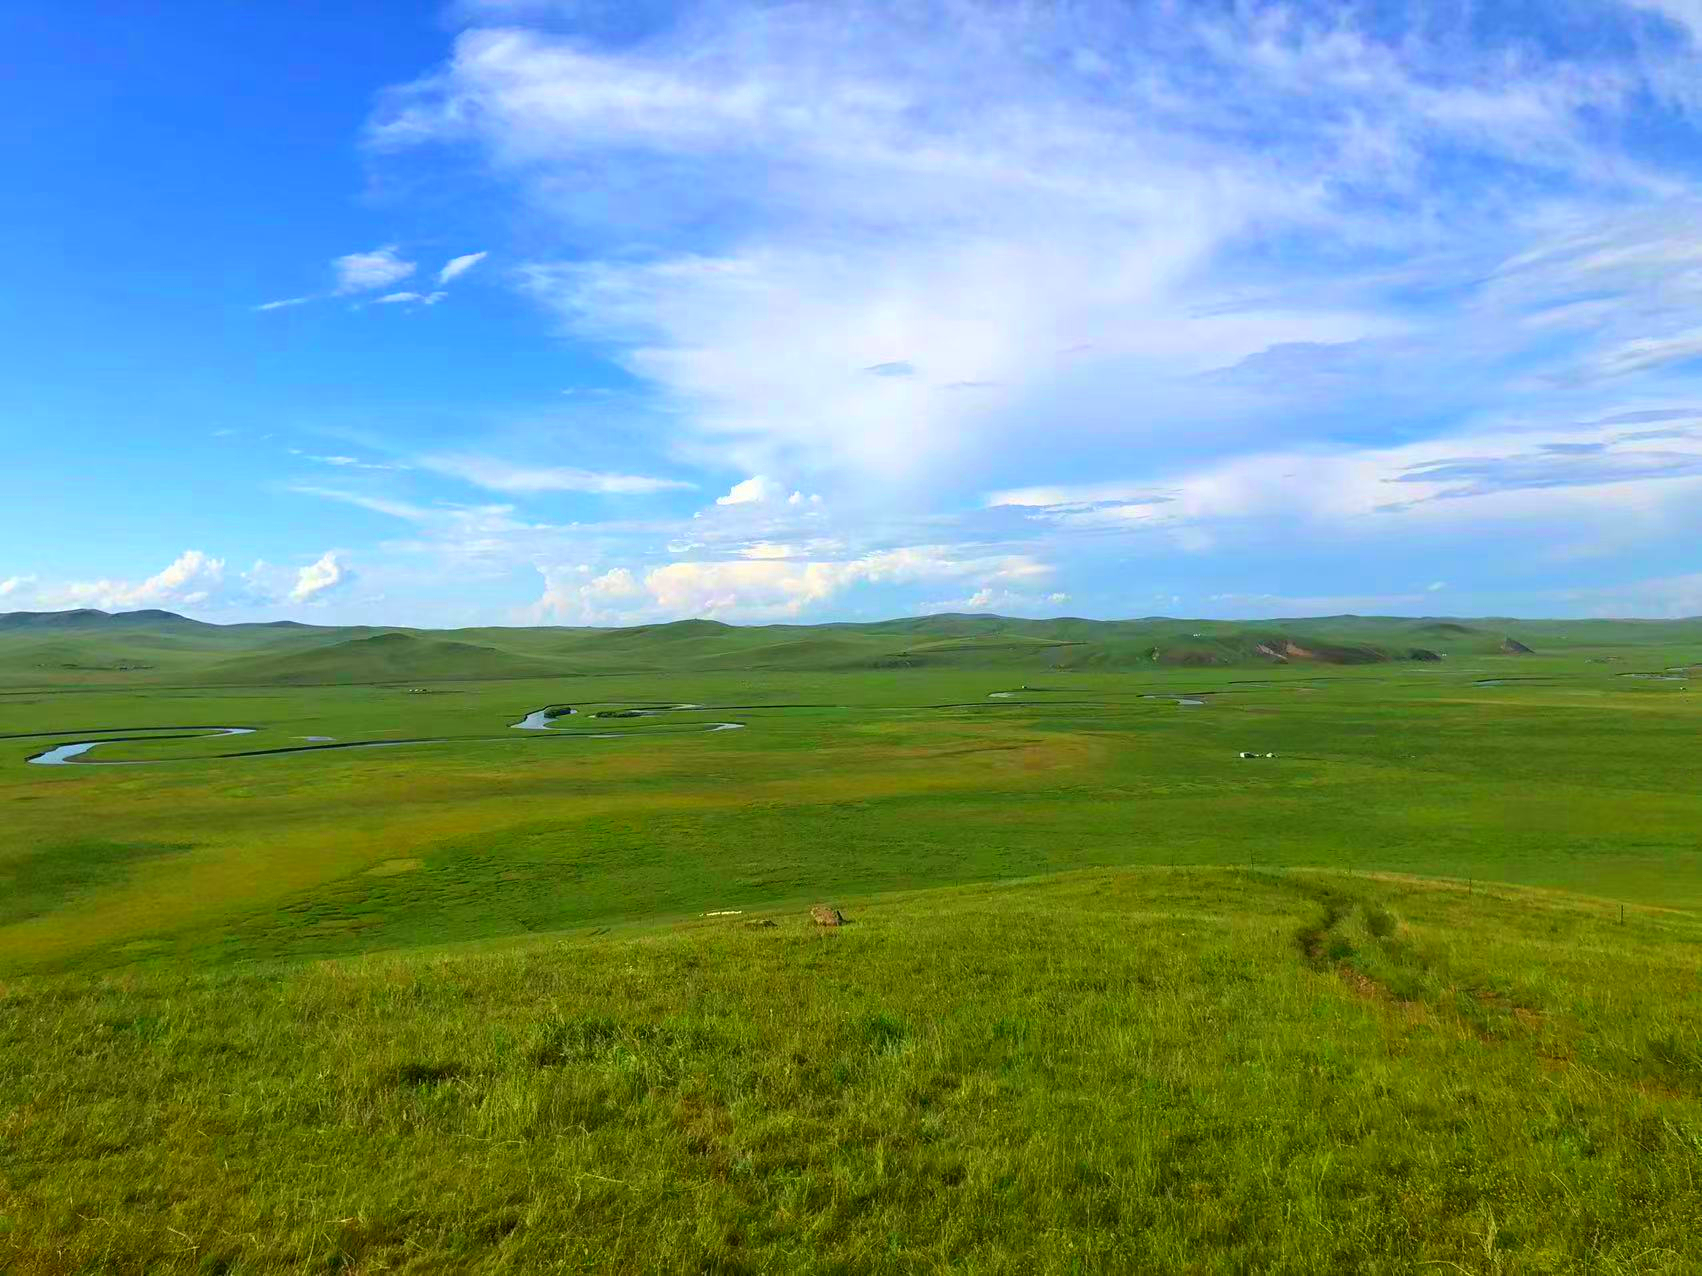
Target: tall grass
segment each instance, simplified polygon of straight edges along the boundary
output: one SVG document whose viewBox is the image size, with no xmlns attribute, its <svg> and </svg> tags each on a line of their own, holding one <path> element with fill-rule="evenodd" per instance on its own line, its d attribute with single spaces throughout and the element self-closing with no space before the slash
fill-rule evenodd
<svg viewBox="0 0 1702 1276">
<path fill-rule="evenodd" d="M 800 915 L 723 917 L 645 936 L 198 974 L 67 975 L 8 984 L 0 1008 L 0 1262 L 9 1271 L 843 1271 L 1412 1270 L 1690 1270 L 1702 1224 L 1702 1016 L 1693 919 L 1556 895 L 1334 874 L 1150 869 L 844 901 L 853 924 L 827 933 Z"/>
</svg>

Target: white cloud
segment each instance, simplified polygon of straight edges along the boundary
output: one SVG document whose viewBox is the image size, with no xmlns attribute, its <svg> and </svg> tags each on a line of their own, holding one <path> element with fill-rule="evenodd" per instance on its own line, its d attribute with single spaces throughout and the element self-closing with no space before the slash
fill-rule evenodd
<svg viewBox="0 0 1702 1276">
<path fill-rule="evenodd" d="M 1097 483 L 1056 485 L 1005 490 L 988 494 L 984 502 L 990 506 L 1089 506 L 1107 504 L 1126 506 L 1140 506 L 1158 504 L 1170 499 L 1168 494 L 1152 485 L 1125 481 L 1110 481 Z"/>
<path fill-rule="evenodd" d="M 693 488 L 693 484 L 680 480 L 586 470 L 575 467 L 519 465 L 491 457 L 458 454 L 421 457 L 417 463 L 422 467 L 490 490 L 516 494 L 534 494 L 546 492 L 578 492 L 611 495 L 642 495 Z"/>
<path fill-rule="evenodd" d="M 717 498 L 716 505 L 727 506 L 763 503 L 780 499 L 785 487 L 761 475 L 756 475 L 734 485 L 726 495 Z M 799 493 L 793 493 L 793 498 L 799 498 Z M 791 503 L 799 503 L 794 499 Z"/>
<path fill-rule="evenodd" d="M 1486 6 L 1002 4 L 984 0 L 675 6 L 610 40 L 595 14 L 566 34 L 549 0 L 465 1 L 473 23 L 444 67 L 389 95 L 371 130 L 379 149 L 447 142 L 506 186 L 522 242 L 571 244 L 570 258 L 517 264 L 515 274 L 585 353 L 608 354 L 632 374 L 613 403 L 534 427 L 531 452 L 582 466 L 519 465 L 442 448 L 437 471 L 521 499 L 552 491 L 660 490 L 632 471 L 749 475 L 695 518 L 549 526 L 508 510 L 409 506 L 417 548 L 445 562 L 572 563 L 556 613 L 659 617 L 668 605 L 742 616 L 823 613 L 874 581 L 852 566 L 899 545 L 986 541 L 953 557 L 1065 559 L 1063 579 L 1092 610 L 1136 562 L 1153 589 L 1174 590 L 1167 568 L 1227 590 L 1268 589 L 1245 564 L 1294 552 L 1322 576 L 1362 554 L 1429 603 L 1464 555 L 1476 590 L 1491 567 L 1597 543 L 1654 550 L 1635 571 L 1656 575 L 1700 529 L 1702 455 L 1678 427 L 1615 432 L 1607 416 L 1698 401 L 1695 317 L 1702 302 L 1702 205 L 1675 153 L 1696 118 L 1651 114 L 1696 75 L 1675 27 L 1607 8 L 1627 39 L 1606 42 L 1595 6 L 1549 6 L 1539 30 L 1488 21 Z M 1043 586 L 964 572 L 923 596 L 1002 606 L 1054 606 Z M 1373 597 L 1377 574 L 1302 583 L 1307 596 Z M 1682 22 L 1702 0 L 1644 0 Z M 586 186 L 585 171 L 618 171 L 622 181 Z"/>
<path fill-rule="evenodd" d="M 628 569 L 616 568 L 588 580 L 589 568 L 581 566 L 576 569 L 539 568 L 545 580 L 544 593 L 533 609 L 534 618 L 541 622 L 558 621 L 586 625 L 620 623 L 628 611 L 646 597 L 644 589 Z"/>
<path fill-rule="evenodd" d="M 416 264 L 401 259 L 395 246 L 389 245 L 367 252 L 352 253 L 336 258 L 332 264 L 336 279 L 336 292 L 341 295 L 384 288 L 413 274 L 416 268 Z"/>
<path fill-rule="evenodd" d="M 406 464 L 395 462 L 364 461 L 356 457 L 339 454 L 326 455 L 309 453 L 297 448 L 288 448 L 289 454 L 308 461 L 340 468 L 382 471 L 403 471 L 413 468 Z"/>
<path fill-rule="evenodd" d="M 298 603 L 309 601 L 345 584 L 354 579 L 354 574 L 344 561 L 338 550 L 326 551 L 316 562 L 299 569 L 295 583 L 289 594 L 290 601 Z"/>
<path fill-rule="evenodd" d="M 438 273 L 437 282 L 441 285 L 446 284 L 466 273 L 479 264 L 489 254 L 484 251 L 456 256 L 445 264 Z"/>
<path fill-rule="evenodd" d="M 581 623 L 636 623 L 648 619 L 704 617 L 753 621 L 795 618 L 858 585 L 894 585 L 976 579 L 988 590 L 1041 581 L 1052 575 L 1052 566 L 1025 555 L 988 555 L 950 546 L 919 546 L 875 552 L 844 561 L 808 561 L 786 558 L 670 562 L 638 574 L 621 568 L 582 584 L 583 567 L 571 575 L 561 569 L 542 568 L 547 587 L 534 614 Z"/>
<path fill-rule="evenodd" d="M 1636 372 L 1672 363 L 1702 359 L 1702 329 L 1691 330 L 1663 337 L 1641 337 L 1626 341 L 1601 353 L 1595 364 L 1602 375 L 1613 376 Z"/>
<path fill-rule="evenodd" d="M 1245 427 L 1247 393 L 1187 380 L 1281 345 L 1341 345 L 1404 335 L 1413 321 L 1383 297 L 1378 272 L 1341 263 L 1455 243 L 1494 243 L 1512 216 L 1529 216 L 1529 186 L 1561 176 L 1589 192 L 1673 190 L 1674 182 L 1598 145 L 1590 129 L 1638 91 L 1633 72 L 1586 61 L 1543 61 L 1434 36 L 1418 20 L 1380 40 L 1333 9 L 1161 6 L 1135 20 L 1121 7 L 847 3 L 833 6 L 733 6 L 609 47 L 512 25 L 464 33 L 443 71 L 391 95 L 372 132 L 379 147 L 470 141 L 580 240 L 610 243 L 604 257 L 533 265 L 521 275 L 575 334 L 614 346 L 629 368 L 668 396 L 705 449 L 756 471 L 834 474 L 940 487 L 1030 449 L 1077 451 L 1175 438 L 1182 425 L 1205 440 Z M 572 175 L 595 163 L 618 163 L 638 196 L 588 199 Z M 1457 198 L 1446 182 L 1462 163 L 1492 166 L 1508 187 Z M 1285 275 L 1242 251 L 1250 243 L 1284 246 Z M 661 253 L 633 251 L 636 243 L 692 244 Z"/>
<path fill-rule="evenodd" d="M 282 299 L 260 304 L 253 307 L 256 311 L 265 312 L 298 306 L 309 302 L 314 299 L 310 296 L 301 296 L 290 298 Z"/>
<path fill-rule="evenodd" d="M 1412 533 L 1415 522 L 1489 524 L 1546 515 L 1561 521 L 1590 515 L 1604 520 L 1691 503 L 1702 488 L 1702 439 L 1678 429 L 1660 430 L 1661 446 L 1651 446 L 1642 432 L 1608 420 L 1538 432 L 1535 427 L 1487 429 L 1398 446 L 1254 453 L 1166 476 L 1158 482 L 1101 482 L 993 492 L 985 503 L 1028 510 L 1028 517 L 1064 527 L 1145 530 L 1252 521 L 1261 526 L 1279 525 L 1291 538 L 1308 528 L 1383 525 Z"/>
<path fill-rule="evenodd" d="M 224 565 L 223 559 L 215 559 L 198 550 L 187 550 L 160 572 L 139 583 L 108 579 L 89 582 L 71 582 L 51 592 L 57 601 L 66 605 L 113 609 L 140 609 L 181 605 L 195 605 L 207 602 L 224 582 Z"/>
<path fill-rule="evenodd" d="M 449 295 L 441 290 L 423 294 L 413 291 L 401 291 L 384 295 L 376 299 L 374 304 L 415 304 L 433 306 Z"/>
<path fill-rule="evenodd" d="M 0 599 L 26 590 L 35 583 L 36 578 L 32 576 L 17 575 L 0 581 Z"/>
</svg>

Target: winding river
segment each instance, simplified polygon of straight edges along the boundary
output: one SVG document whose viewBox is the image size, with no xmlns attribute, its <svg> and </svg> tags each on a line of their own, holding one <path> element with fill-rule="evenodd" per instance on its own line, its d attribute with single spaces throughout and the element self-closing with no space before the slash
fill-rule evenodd
<svg viewBox="0 0 1702 1276">
<path fill-rule="evenodd" d="M 36 732 L 0 736 L 0 740 L 37 739 L 78 734 L 97 736 L 58 744 L 28 756 L 26 763 L 36 765 L 143 766 L 207 760 L 208 756 L 219 759 L 434 744 L 515 741 L 518 737 L 507 735 L 483 737 L 448 736 L 380 740 L 319 742 L 260 749 L 237 750 L 194 758 L 154 759 L 99 759 L 86 756 L 101 745 L 135 741 L 214 738 L 255 734 L 258 728 L 208 725 L 119 728 L 86 728 L 81 732 Z M 569 730 L 555 724 L 577 712 L 568 706 L 546 706 L 528 713 L 510 730 L 538 731 L 566 737 L 613 740 L 636 734 L 721 732 L 742 729 L 745 724 L 736 722 L 669 724 L 622 730 Z M 672 705 L 603 712 L 594 717 L 646 718 L 670 712 L 702 709 L 696 705 Z"/>
</svg>

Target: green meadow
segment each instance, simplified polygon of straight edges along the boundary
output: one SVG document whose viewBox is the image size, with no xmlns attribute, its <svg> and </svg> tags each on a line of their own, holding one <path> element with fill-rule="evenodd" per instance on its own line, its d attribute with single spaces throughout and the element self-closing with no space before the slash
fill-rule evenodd
<svg viewBox="0 0 1702 1276">
<path fill-rule="evenodd" d="M 1702 1221 L 1702 700 L 1702 623 L 1482 621 L 1032 622 L 949 616 L 877 625 L 737 629 L 700 622 L 635 630 L 334 631 L 288 626 L 208 626 L 155 616 L 0 619 L 0 1261 L 9 1271 L 876 1270 L 1693 1270 Z M 807 915 L 818 901 L 841 907 L 851 924 L 823 931 Z M 97 740 L 62 766 L 29 758 Z M 549 730 L 513 726 L 549 706 Z"/>
</svg>

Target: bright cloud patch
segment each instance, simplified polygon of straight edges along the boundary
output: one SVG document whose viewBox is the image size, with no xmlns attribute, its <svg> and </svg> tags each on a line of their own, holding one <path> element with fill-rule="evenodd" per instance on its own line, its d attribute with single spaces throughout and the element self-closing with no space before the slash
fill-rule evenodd
<svg viewBox="0 0 1702 1276">
<path fill-rule="evenodd" d="M 448 296 L 447 292 L 437 291 L 422 294 L 414 291 L 400 291 L 384 295 L 376 299 L 375 304 L 412 304 L 428 306 L 435 305 Z"/>
<path fill-rule="evenodd" d="M 353 580 L 353 574 L 337 551 L 328 551 L 317 560 L 299 571 L 294 585 L 289 594 L 290 601 L 299 603 L 309 601 Z"/>
<path fill-rule="evenodd" d="M 139 583 L 114 580 L 69 583 L 57 591 L 61 600 L 72 605 L 109 609 L 139 609 L 172 605 L 194 605 L 207 602 L 224 582 L 224 565 L 223 559 L 215 559 L 198 550 L 188 550 L 160 572 Z"/>
<path fill-rule="evenodd" d="M 1055 461 L 1144 442 L 1226 444 L 1248 420 L 1309 396 L 1366 392 L 1415 329 L 1441 338 L 1423 361 L 1477 357 L 1484 333 L 1404 301 L 1384 265 L 1390 255 L 1430 253 L 1439 242 L 1471 245 L 1441 266 L 1465 285 L 1522 249 L 1505 207 L 1481 198 L 1483 174 L 1522 192 L 1533 181 L 1571 187 L 1576 207 L 1660 186 L 1597 122 L 1633 102 L 1636 72 L 1624 66 L 1512 56 L 1499 35 L 1347 20 L 1335 7 L 1047 7 L 855 4 L 732 8 L 719 22 L 684 22 L 617 47 L 510 26 L 465 32 L 443 72 L 395 94 L 373 131 L 381 148 L 469 141 L 577 235 L 665 245 L 650 253 L 531 265 L 522 276 L 579 334 L 624 350 L 628 366 L 685 409 L 684 424 L 758 465 L 937 484 L 965 461 L 982 470 L 1038 445 Z M 588 163 L 613 164 L 632 176 L 643 202 L 583 200 L 568 177 Z M 1269 351 L 1314 352 L 1303 376 L 1238 381 L 1200 380 Z M 1668 343 L 1609 357 L 1610 366 L 1676 354 Z M 1469 191 L 1446 180 L 1461 163 L 1475 166 Z"/>
<path fill-rule="evenodd" d="M 468 272 L 486 258 L 487 252 L 482 251 L 454 257 L 438 271 L 437 282 L 441 285 L 446 284 Z"/>
<path fill-rule="evenodd" d="M 637 574 L 622 567 L 587 582 L 578 581 L 589 569 L 570 574 L 558 569 L 545 569 L 546 590 L 537 607 L 538 614 L 579 623 L 633 623 L 658 617 L 701 616 L 753 621 L 796 618 L 858 585 L 906 585 L 975 579 L 988 589 L 1037 584 L 1052 575 L 1051 566 L 1025 556 L 976 556 L 951 547 L 930 546 L 874 553 L 843 561 L 803 561 L 781 558 L 671 562 Z"/>
<path fill-rule="evenodd" d="M 416 268 L 415 263 L 402 260 L 396 247 L 391 245 L 368 252 L 351 253 L 335 259 L 333 266 L 336 282 L 336 291 L 341 295 L 384 288 L 412 275 Z"/>
<path fill-rule="evenodd" d="M 781 499 L 785 490 L 783 486 L 761 475 L 757 475 L 734 485 L 727 494 L 717 499 L 717 505 L 728 506 L 758 504 Z"/>
</svg>

